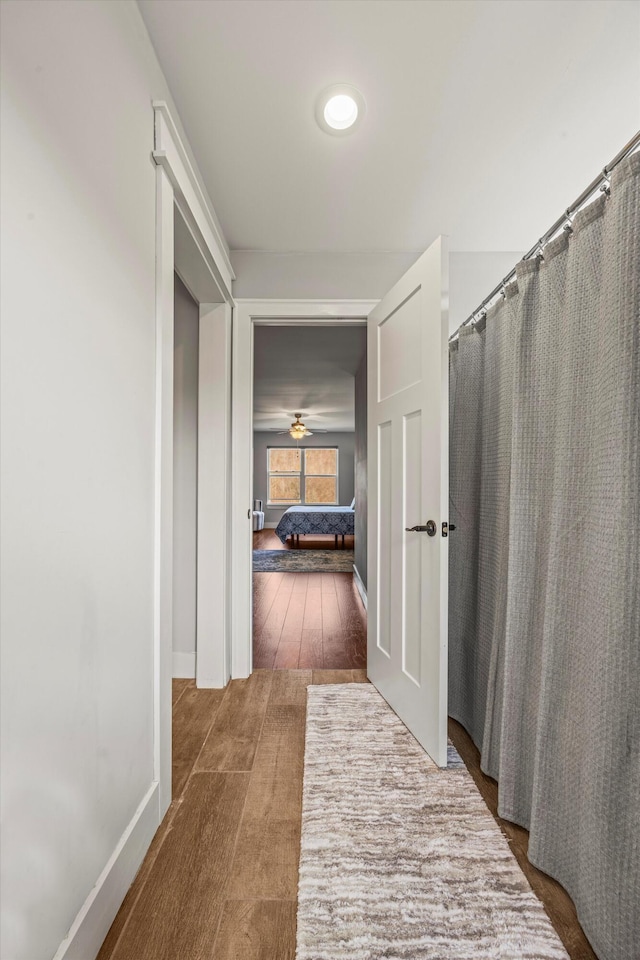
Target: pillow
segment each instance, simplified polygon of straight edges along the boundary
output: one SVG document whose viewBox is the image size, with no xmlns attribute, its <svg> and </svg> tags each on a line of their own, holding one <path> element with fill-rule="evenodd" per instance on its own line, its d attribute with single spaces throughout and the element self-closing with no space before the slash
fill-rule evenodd
<svg viewBox="0 0 640 960">
<path fill-rule="evenodd" d="M 356 502 L 355 497 L 354 497 L 349 508 L 353 510 L 355 508 L 355 504 Z"/>
</svg>

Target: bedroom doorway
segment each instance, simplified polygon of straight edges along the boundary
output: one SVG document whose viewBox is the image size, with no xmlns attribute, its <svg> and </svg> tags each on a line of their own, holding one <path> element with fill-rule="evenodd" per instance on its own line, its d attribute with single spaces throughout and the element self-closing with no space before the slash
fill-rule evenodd
<svg viewBox="0 0 640 960">
<path fill-rule="evenodd" d="M 366 625 L 366 472 L 367 342 L 365 325 L 273 325 L 256 326 L 253 349 L 252 604 L 252 657 L 254 669 L 366 669 L 367 630 Z"/>
</svg>

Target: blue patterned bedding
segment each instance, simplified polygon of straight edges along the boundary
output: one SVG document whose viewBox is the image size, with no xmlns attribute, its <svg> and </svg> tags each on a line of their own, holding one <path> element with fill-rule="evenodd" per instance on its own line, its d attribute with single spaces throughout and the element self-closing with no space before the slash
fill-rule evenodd
<svg viewBox="0 0 640 960">
<path fill-rule="evenodd" d="M 354 510 L 345 506 L 326 507 L 293 506 L 287 509 L 277 526 L 275 532 L 281 541 L 285 543 L 287 536 L 306 534 L 354 535 Z"/>
</svg>

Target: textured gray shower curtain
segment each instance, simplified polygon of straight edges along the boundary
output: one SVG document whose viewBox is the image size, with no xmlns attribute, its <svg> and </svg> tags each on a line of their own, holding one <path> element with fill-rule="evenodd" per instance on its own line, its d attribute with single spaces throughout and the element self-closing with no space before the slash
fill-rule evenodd
<svg viewBox="0 0 640 960">
<path fill-rule="evenodd" d="M 613 173 L 610 199 L 600 198 L 576 216 L 572 232 L 547 244 L 542 261 L 522 261 L 504 299 L 488 312 L 484 329 L 465 330 L 450 355 L 450 520 L 457 528 L 450 541 L 450 713 L 467 728 L 481 752 L 483 769 L 499 781 L 499 814 L 530 829 L 529 858 L 536 866 L 559 880 L 572 896 L 585 932 L 601 960 L 640 959 L 640 154 L 622 162 Z"/>
</svg>

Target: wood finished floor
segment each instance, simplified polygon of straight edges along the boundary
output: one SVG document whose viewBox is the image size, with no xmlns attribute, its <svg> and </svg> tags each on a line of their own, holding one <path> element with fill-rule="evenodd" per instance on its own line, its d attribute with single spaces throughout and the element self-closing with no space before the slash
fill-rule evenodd
<svg viewBox="0 0 640 960">
<path fill-rule="evenodd" d="M 527 858 L 529 832 L 525 829 L 499 817 L 497 813 L 498 793 L 498 783 L 480 770 L 480 753 L 463 726 L 449 718 L 448 728 L 449 736 L 465 763 L 490 811 L 509 842 L 510 847 L 534 892 L 542 902 L 571 960 L 598 960 L 579 923 L 572 899 L 559 883 L 532 865 Z"/>
<path fill-rule="evenodd" d="M 287 671 L 258 670 L 247 680 L 232 680 L 224 690 L 197 690 L 193 681 L 174 680 L 173 729 L 173 801 L 102 946 L 97 960 L 294 960 L 307 684 L 311 683 L 366 682 L 365 670 Z"/>
<path fill-rule="evenodd" d="M 253 573 L 253 648 L 254 666 L 259 669 L 361 669 L 366 667 L 366 614 L 351 573 Z M 272 529 L 254 533 L 254 549 L 334 549 L 334 536 L 301 539 L 299 548 L 283 545 Z M 346 537 L 346 548 L 353 549 L 353 537 Z"/>
<path fill-rule="evenodd" d="M 294 960 L 307 684 L 366 681 L 365 670 L 261 670 L 246 680 L 233 681 L 223 690 L 197 690 L 193 680 L 173 680 L 173 801 L 98 955 L 98 960 Z M 496 816 L 497 784 L 479 771 L 478 752 L 463 728 L 450 720 L 449 733 L 534 890 L 543 903 L 572 960 L 597 960 L 576 919 L 573 903 L 560 885 L 531 865 L 526 858 L 528 832 Z"/>
</svg>

